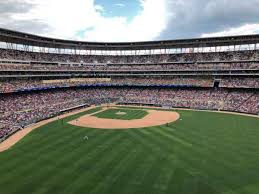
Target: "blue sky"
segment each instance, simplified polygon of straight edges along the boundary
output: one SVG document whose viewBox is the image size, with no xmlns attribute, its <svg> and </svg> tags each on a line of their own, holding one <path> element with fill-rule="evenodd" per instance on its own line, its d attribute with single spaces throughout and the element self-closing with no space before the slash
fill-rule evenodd
<svg viewBox="0 0 259 194">
<path fill-rule="evenodd" d="M 134 41 L 146 41 L 168 39 L 219 36 L 249 34 L 259 33 L 259 0 L 0 0 L 0 27 L 46 36 L 59 38 L 92 41 L 123 42 Z"/>
<path fill-rule="evenodd" d="M 104 0 L 96 0 L 94 4 L 102 6 L 104 10 L 103 12 L 103 16 L 108 17 L 114 17 L 118 16 L 127 17 L 128 21 L 131 21 L 142 9 L 138 0 L 108 0 L 110 1 Z"/>
</svg>

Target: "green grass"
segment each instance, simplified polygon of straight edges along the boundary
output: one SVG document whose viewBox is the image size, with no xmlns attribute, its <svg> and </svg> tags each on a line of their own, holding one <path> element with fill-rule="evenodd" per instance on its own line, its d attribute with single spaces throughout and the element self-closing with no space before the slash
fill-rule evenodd
<svg viewBox="0 0 259 194">
<path fill-rule="evenodd" d="M 0 194 L 126 194 L 259 194 L 259 119 L 235 115 L 189 111 L 179 111 L 182 119 L 168 126 L 163 126 L 140 129 L 116 130 L 102 130 L 76 127 L 65 123 L 63 127 L 61 122 L 55 121 L 39 128 L 31 133 L 9 150 L 0 154 Z M 88 111 L 64 119 L 66 122 L 93 111 Z M 89 140 L 82 139 L 87 135 Z"/>
<path fill-rule="evenodd" d="M 119 108 L 113 109 L 115 108 L 112 108 L 105 110 L 94 115 L 93 116 L 100 118 L 115 119 L 126 120 L 141 119 L 147 115 L 148 115 L 148 112 L 146 110 L 138 109 Z M 127 113 L 125 114 L 118 114 L 116 113 L 120 112 Z"/>
</svg>

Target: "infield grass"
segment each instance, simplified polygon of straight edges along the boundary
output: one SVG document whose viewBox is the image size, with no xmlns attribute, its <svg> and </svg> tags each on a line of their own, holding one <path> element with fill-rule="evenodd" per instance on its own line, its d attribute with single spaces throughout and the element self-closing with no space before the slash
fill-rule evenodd
<svg viewBox="0 0 259 194">
<path fill-rule="evenodd" d="M 124 120 L 128 120 L 141 119 L 147 115 L 149 114 L 146 110 L 138 109 L 119 108 L 118 108 L 112 108 L 105 110 L 94 115 L 93 116 L 100 118 L 115 119 Z M 124 114 L 119 114 L 119 113 L 123 113 Z"/>
<path fill-rule="evenodd" d="M 55 121 L 39 128 L 31 133 L 9 150 L 0 154 L 0 194 L 126 194 L 259 194 L 259 119 L 250 117 L 215 113 L 188 111 L 179 111 L 181 119 L 167 126 L 152 127 L 143 129 L 109 130 L 85 128 L 70 125 L 66 122 L 63 127 L 61 122 Z M 90 112 L 84 112 L 64 119 L 65 122 L 70 121 Z M 89 140 L 83 140 L 87 134 Z"/>
</svg>

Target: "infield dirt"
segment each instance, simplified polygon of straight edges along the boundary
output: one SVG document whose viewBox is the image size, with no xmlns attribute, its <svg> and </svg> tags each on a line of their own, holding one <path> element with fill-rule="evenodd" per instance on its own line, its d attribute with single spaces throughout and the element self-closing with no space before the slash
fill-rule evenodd
<svg viewBox="0 0 259 194">
<path fill-rule="evenodd" d="M 143 118 L 142 119 L 126 120 L 114 119 L 98 118 L 92 115 L 86 115 L 74 120 L 68 123 L 76 126 L 93 128 L 106 129 L 120 129 L 137 128 L 141 128 L 157 126 L 162 125 L 173 122 L 179 119 L 180 115 L 178 113 L 174 112 L 167 111 L 153 110 L 146 110 L 149 114 Z"/>
</svg>

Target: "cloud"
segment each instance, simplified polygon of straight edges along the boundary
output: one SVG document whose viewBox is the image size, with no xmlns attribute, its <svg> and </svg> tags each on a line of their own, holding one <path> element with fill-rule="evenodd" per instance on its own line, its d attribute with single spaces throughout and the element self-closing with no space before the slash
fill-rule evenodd
<svg viewBox="0 0 259 194">
<path fill-rule="evenodd" d="M 52 31 L 51 27 L 47 24 L 39 20 L 34 19 L 29 21 L 27 20 L 19 20 L 19 22 L 18 22 L 14 20 L 10 20 L 6 21 L 3 23 L 2 24 L 0 20 L 0 24 L 3 29 L 4 28 L 10 29 L 10 26 L 12 27 L 11 29 L 13 29 L 24 32 L 29 32 L 35 34 L 43 34 L 47 35 L 50 31 Z"/>
<path fill-rule="evenodd" d="M 99 5 L 94 5 L 95 10 L 100 12 L 104 12 L 105 10 L 103 6 Z"/>
<path fill-rule="evenodd" d="M 255 24 L 259 24 L 259 13 L 258 9 L 259 5 L 259 0 L 251 0 L 247 1 L 241 0 L 167 0 L 167 6 L 169 11 L 170 17 L 168 25 L 165 31 L 160 35 L 159 39 L 186 38 L 195 37 L 199 37 L 205 34 L 212 34 L 216 32 L 221 32 L 225 31 L 234 32 L 230 29 L 236 29 L 242 26 L 247 28 L 251 25 Z M 250 30 L 242 30 L 248 32 Z"/>
<path fill-rule="evenodd" d="M 155 39 L 166 28 L 167 22 L 167 17 L 168 17 L 166 9 L 166 0 L 141 0 L 140 3 L 141 3 L 142 11 L 129 22 L 128 22 L 126 17 L 101 18 L 92 30 L 86 32 L 84 37 L 88 40 L 109 41 L 142 41 Z"/>
<path fill-rule="evenodd" d="M 117 3 L 113 5 L 120 7 L 125 7 L 125 4 L 121 3 Z"/>
<path fill-rule="evenodd" d="M 247 24 L 236 28 L 232 28 L 222 31 L 213 33 L 203 34 L 202 33 L 202 37 L 210 37 L 227 36 L 238 35 L 242 35 L 257 34 L 259 31 L 259 24 Z"/>
<path fill-rule="evenodd" d="M 7 0 L 3 1 L 0 1 L 0 15 L 3 20 L 2 15 L 8 16 L 6 15 L 11 16 L 11 14 L 16 13 L 25 13 L 32 9 L 34 5 L 31 3 L 27 1 L 15 0 Z"/>
<path fill-rule="evenodd" d="M 27 0 L 28 1 L 16 0 L 6 0 L 4 1 L 0 1 L 0 26 L 3 28 L 10 28 L 22 31 L 28 31 L 30 28 L 32 33 L 36 33 L 40 31 L 45 32 L 43 31 L 48 31 L 49 29 L 47 24 L 39 20 L 35 19 L 31 20 L 27 20 L 19 19 L 18 23 L 14 16 L 19 17 L 19 15 L 24 14 L 28 12 L 36 6 L 31 2 Z"/>
<path fill-rule="evenodd" d="M 4 0 L 0 1 L 0 26 L 6 28 L 28 32 L 52 37 L 90 41 L 143 41 L 163 39 L 189 38 L 194 37 L 222 36 L 227 35 L 250 34 L 259 33 L 259 16 L 259 0 L 167 0 L 137 0 L 141 8 L 135 16 L 130 18 L 118 16 L 105 15 L 106 10 L 100 3 L 96 4 L 94 0 Z M 125 6 L 120 1 L 116 6 Z"/>
<path fill-rule="evenodd" d="M 18 6 L 12 13 L 8 21 L 2 20 L 3 26 L 11 28 L 47 36 L 72 39 L 79 39 L 89 41 L 130 41 L 151 40 L 157 37 L 166 27 L 167 16 L 166 13 L 166 0 L 138 0 L 141 5 L 141 11 L 129 21 L 127 17 L 122 17 L 118 16 L 114 17 L 101 15 L 105 12 L 105 7 L 95 4 L 94 0 L 13 0 L 7 0 L 8 2 L 6 6 L 10 6 L 8 10 L 12 11 L 11 7 L 16 3 Z M 23 10 L 18 10 L 21 5 L 26 5 Z M 80 36 L 78 36 L 78 32 L 80 32 Z M 32 27 L 35 25 L 36 28 Z"/>
<path fill-rule="evenodd" d="M 100 12 L 101 6 L 95 5 L 93 0 L 72 0 L 74 1 L 66 0 L 34 0 L 35 5 L 28 13 L 24 14 L 15 15 L 15 19 L 18 23 L 21 19 L 29 21 L 34 20 L 38 20 L 46 23 L 51 30 L 47 32 L 43 32 L 39 31 L 40 35 L 62 38 L 74 39 L 77 32 L 85 28 L 89 28 L 93 26 L 98 18 L 101 18 L 101 10 Z"/>
</svg>

